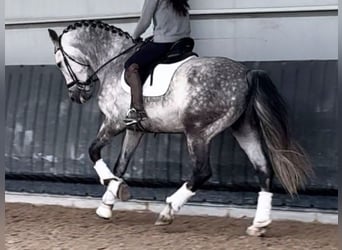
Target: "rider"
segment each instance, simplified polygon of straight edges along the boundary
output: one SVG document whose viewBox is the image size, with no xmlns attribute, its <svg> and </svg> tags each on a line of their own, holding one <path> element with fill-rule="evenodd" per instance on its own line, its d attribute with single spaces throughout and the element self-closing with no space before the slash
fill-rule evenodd
<svg viewBox="0 0 342 250">
<path fill-rule="evenodd" d="M 165 56 L 175 41 L 190 36 L 190 32 L 189 7 L 188 0 L 145 0 L 143 7 L 141 16 L 132 37 L 135 41 L 139 41 L 141 35 L 147 30 L 153 18 L 153 41 L 149 41 L 130 57 L 125 64 L 125 78 L 131 89 L 131 107 L 124 120 L 127 125 L 135 124 L 147 118 L 143 103 L 141 75 L 152 65 Z"/>
</svg>

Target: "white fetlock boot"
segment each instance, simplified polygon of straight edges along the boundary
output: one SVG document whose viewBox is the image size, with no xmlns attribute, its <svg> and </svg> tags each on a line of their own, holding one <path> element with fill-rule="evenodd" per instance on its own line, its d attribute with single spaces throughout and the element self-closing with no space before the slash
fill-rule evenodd
<svg viewBox="0 0 342 250">
<path fill-rule="evenodd" d="M 178 212 L 183 205 L 192 197 L 197 193 L 193 192 L 187 188 L 187 183 L 184 183 L 180 189 L 178 190 L 171 196 L 166 198 L 166 203 L 170 204 L 174 212 Z"/>
<path fill-rule="evenodd" d="M 269 225 L 270 225 L 272 221 L 271 218 L 272 198 L 273 194 L 269 192 L 264 191 L 260 191 L 259 194 L 257 205 L 256 213 L 253 221 L 253 225 L 249 226 L 246 232 L 247 232 L 248 235 L 255 236 L 261 236 L 265 234 L 266 230 L 265 228 Z"/>
<path fill-rule="evenodd" d="M 196 194 L 187 188 L 187 183 L 184 183 L 182 187 L 178 190 L 171 196 L 167 197 L 166 201 L 167 205 L 166 206 L 160 214 L 156 222 L 155 221 L 155 225 L 166 225 L 171 224 L 174 218 L 174 214 L 177 213 L 180 209 L 191 197 L 195 195 Z"/>
<path fill-rule="evenodd" d="M 112 212 L 116 198 L 120 199 L 124 201 L 129 199 L 130 195 L 129 190 L 127 184 L 125 184 L 123 180 L 113 175 L 113 174 L 109 169 L 106 164 L 101 158 L 95 163 L 94 168 L 98 175 L 100 179 L 101 184 L 104 185 L 108 182 L 107 189 L 102 198 L 102 202 L 98 208 L 97 207 L 96 214 L 100 217 L 106 219 L 110 219 L 112 216 Z"/>
<path fill-rule="evenodd" d="M 111 218 L 112 216 L 112 212 L 114 205 L 114 204 L 117 199 L 124 200 L 128 200 L 130 196 L 130 194 L 128 190 L 128 186 L 124 183 L 122 179 L 116 178 L 111 180 L 110 179 L 107 189 L 102 198 L 102 202 L 96 211 L 96 214 L 102 218 L 107 219 Z"/>
</svg>

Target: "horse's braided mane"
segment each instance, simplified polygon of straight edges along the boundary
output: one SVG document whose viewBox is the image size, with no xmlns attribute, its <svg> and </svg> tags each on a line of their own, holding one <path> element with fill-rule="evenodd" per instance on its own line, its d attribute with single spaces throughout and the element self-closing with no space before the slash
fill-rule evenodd
<svg viewBox="0 0 342 250">
<path fill-rule="evenodd" d="M 128 32 L 125 32 L 121 29 L 112 25 L 110 25 L 99 20 L 81 20 L 83 21 L 75 22 L 75 23 L 70 25 L 65 29 L 64 29 L 62 34 L 64 34 L 72 30 L 74 30 L 83 27 L 88 27 L 104 29 L 104 30 L 109 32 L 116 33 L 120 36 L 124 36 L 128 39 L 132 39 L 132 38 Z"/>
</svg>

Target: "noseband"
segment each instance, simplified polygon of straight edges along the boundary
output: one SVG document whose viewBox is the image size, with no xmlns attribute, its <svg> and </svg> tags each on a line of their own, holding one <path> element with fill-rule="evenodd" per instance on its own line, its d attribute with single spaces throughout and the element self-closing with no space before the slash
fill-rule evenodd
<svg viewBox="0 0 342 250">
<path fill-rule="evenodd" d="M 83 63 L 70 56 L 70 55 L 66 53 L 61 44 L 61 42 L 60 41 L 60 46 L 55 52 L 56 54 L 59 49 L 61 51 L 63 58 L 63 60 L 65 64 L 69 74 L 71 77 L 73 81 L 67 84 L 67 88 L 69 89 L 75 85 L 76 85 L 81 89 L 82 89 L 86 86 L 90 85 L 91 84 L 93 75 L 86 80 L 85 82 L 81 82 L 78 78 L 74 71 L 73 71 L 69 62 L 67 59 L 67 58 L 72 61 L 78 64 L 79 65 L 87 67 L 91 67 L 89 66 L 91 65 Z"/>
<path fill-rule="evenodd" d="M 140 44 L 136 43 L 132 46 L 117 55 L 110 59 L 102 65 L 89 76 L 86 81 L 83 82 L 79 80 L 74 71 L 73 71 L 69 62 L 67 59 L 71 60 L 79 65 L 86 67 L 91 67 L 90 64 L 87 64 L 79 61 L 72 57 L 68 54 L 66 52 L 63 48 L 61 42 L 62 35 L 61 37 L 60 35 L 59 42 L 59 48 L 55 51 L 55 55 L 59 49 L 62 52 L 63 60 L 70 75 L 73 81 L 67 84 L 67 88 L 69 89 L 75 85 L 81 90 L 85 89 L 83 88 L 90 85 L 91 83 L 97 81 L 93 79 L 94 76 L 108 64 L 114 60 L 127 53 L 134 48 Z"/>
</svg>

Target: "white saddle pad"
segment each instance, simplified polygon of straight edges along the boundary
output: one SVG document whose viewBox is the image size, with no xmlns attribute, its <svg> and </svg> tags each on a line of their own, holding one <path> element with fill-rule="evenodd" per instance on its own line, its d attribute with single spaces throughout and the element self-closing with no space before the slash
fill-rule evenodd
<svg viewBox="0 0 342 250">
<path fill-rule="evenodd" d="M 151 75 L 149 75 L 145 82 L 143 86 L 143 96 L 161 96 L 165 94 L 169 87 L 170 83 L 175 71 L 177 70 L 177 68 L 185 62 L 197 56 L 191 56 L 179 62 L 178 62 L 170 64 L 158 64 L 155 68 L 153 72 L 153 81 L 151 86 Z M 126 82 L 124 78 L 124 76 L 125 70 L 124 70 L 121 77 L 121 85 L 124 90 L 128 93 L 130 93 L 130 87 Z"/>
</svg>

